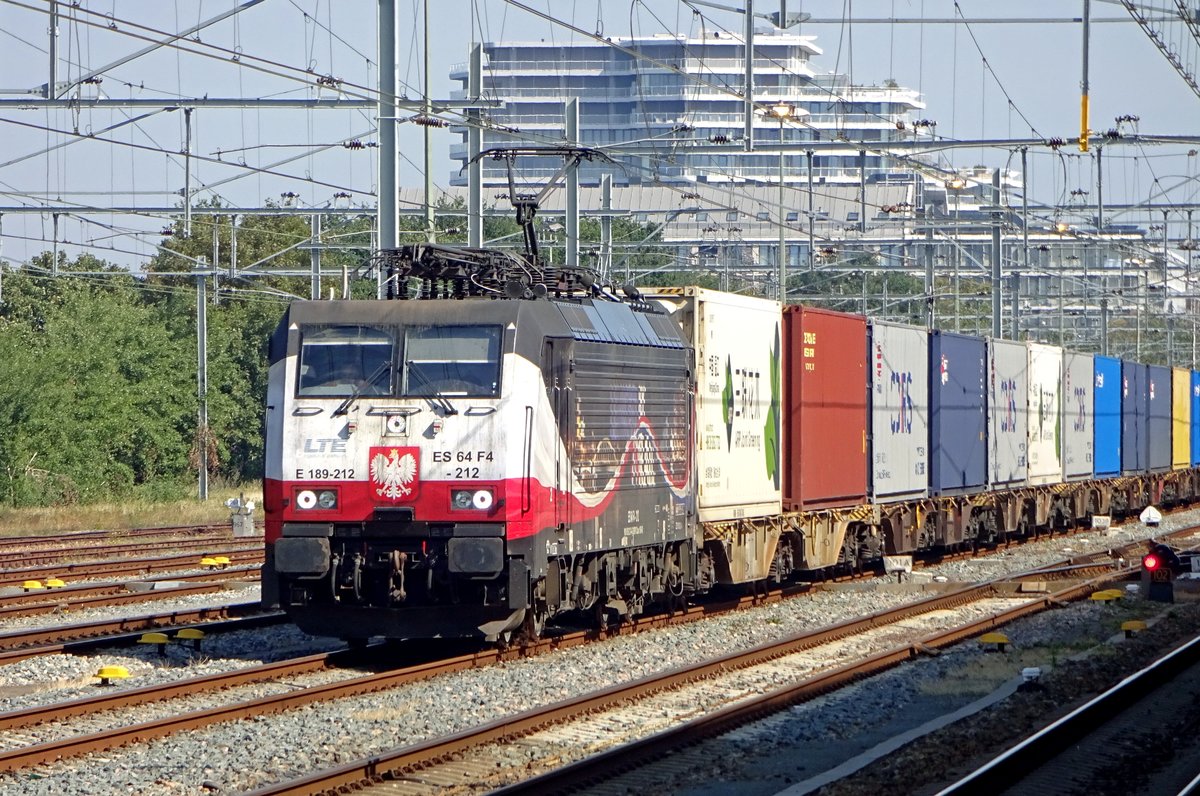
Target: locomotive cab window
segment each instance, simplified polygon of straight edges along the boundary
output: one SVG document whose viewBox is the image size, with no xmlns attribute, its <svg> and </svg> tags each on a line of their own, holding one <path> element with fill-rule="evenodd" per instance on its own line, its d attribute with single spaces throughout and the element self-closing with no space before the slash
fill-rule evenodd
<svg viewBox="0 0 1200 796">
<path fill-rule="evenodd" d="M 456 396 L 487 397 L 499 395 L 501 327 L 492 326 L 431 326 L 410 328 L 406 331 L 405 348 L 404 394 L 417 397 L 438 396 Z"/>
<path fill-rule="evenodd" d="M 385 330 L 358 326 L 331 326 L 303 328 L 299 372 L 298 396 L 312 396 L 389 395 L 392 390 L 392 368 L 394 344 L 392 335 Z"/>
</svg>

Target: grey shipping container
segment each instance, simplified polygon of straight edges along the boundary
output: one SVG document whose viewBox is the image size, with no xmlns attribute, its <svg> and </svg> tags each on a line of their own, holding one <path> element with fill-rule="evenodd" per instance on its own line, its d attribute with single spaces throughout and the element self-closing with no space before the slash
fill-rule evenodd
<svg viewBox="0 0 1200 796">
<path fill-rule="evenodd" d="M 936 495 L 959 494 L 977 490 L 987 484 L 987 359 L 985 341 L 981 338 L 935 330 L 930 337 L 930 491 Z"/>
<path fill-rule="evenodd" d="M 1154 472 L 1163 472 L 1171 469 L 1172 457 L 1172 375 L 1170 367 L 1152 365 L 1147 368 L 1148 383 L 1147 388 L 1148 400 L 1148 429 L 1149 449 L 1148 468 Z"/>
<path fill-rule="evenodd" d="M 1031 342 L 1027 344 L 1029 353 L 1028 379 L 1029 383 L 1029 435 L 1027 448 L 1028 468 L 1028 480 L 1031 485 L 1041 485 L 1062 482 L 1063 472 L 1061 457 L 1061 424 L 1062 360 L 1063 350 L 1059 347 Z"/>
<path fill-rule="evenodd" d="M 871 447 L 870 488 L 874 501 L 885 501 L 918 498 L 927 494 L 929 485 L 928 430 L 929 425 L 928 332 L 923 328 L 876 321 L 870 323 L 870 343 Z"/>
<path fill-rule="evenodd" d="M 1064 351 L 1062 400 L 1063 404 L 1062 432 L 1064 481 L 1085 480 L 1093 477 L 1093 464 L 1094 427 L 1093 404 L 1094 364 L 1093 355 Z"/>
<path fill-rule="evenodd" d="M 1012 488 L 1023 486 L 1027 479 L 1028 391 L 1028 351 L 1025 343 L 989 338 L 987 346 L 988 351 L 989 461 L 989 481 L 996 488 Z"/>
</svg>

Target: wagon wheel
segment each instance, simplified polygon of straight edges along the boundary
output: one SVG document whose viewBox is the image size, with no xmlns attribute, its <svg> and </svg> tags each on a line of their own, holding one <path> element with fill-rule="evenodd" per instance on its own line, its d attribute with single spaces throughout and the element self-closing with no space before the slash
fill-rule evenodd
<svg viewBox="0 0 1200 796">
<path fill-rule="evenodd" d="M 603 602 L 597 601 L 593 609 L 594 625 L 601 631 L 606 631 L 608 624 L 608 616 Z"/>
</svg>

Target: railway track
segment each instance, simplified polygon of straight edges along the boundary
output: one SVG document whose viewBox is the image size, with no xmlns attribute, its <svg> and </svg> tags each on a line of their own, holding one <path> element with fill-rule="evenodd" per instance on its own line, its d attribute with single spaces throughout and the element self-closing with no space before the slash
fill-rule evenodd
<svg viewBox="0 0 1200 796">
<path fill-rule="evenodd" d="M 209 533 L 230 532 L 229 523 L 216 524 L 169 526 L 120 530 L 92 530 L 8 537 L 0 538 L 0 553 L 12 550 L 23 551 L 42 545 L 60 545 L 65 541 L 91 542 L 95 540 L 105 543 L 121 540 L 184 536 Z"/>
<path fill-rule="evenodd" d="M 365 694 L 457 671 L 493 665 L 500 662 L 584 644 L 595 639 L 657 628 L 670 621 L 693 621 L 721 612 L 738 610 L 783 599 L 796 592 L 778 590 L 773 593 L 681 611 L 672 617 L 658 617 L 606 631 L 588 630 L 542 640 L 532 646 L 503 649 L 492 648 L 448 659 L 424 660 L 417 664 L 365 676 L 348 676 L 344 681 L 265 699 L 259 699 L 157 721 L 129 725 L 116 731 L 37 745 L 0 754 L 0 771 L 13 770 L 119 745 L 134 740 L 143 741 L 219 722 L 278 712 L 317 702 Z M 95 714 L 99 712 L 197 694 L 270 680 L 275 681 L 363 661 L 363 652 L 346 650 L 309 656 L 207 676 L 16 711 L 0 714 L 0 730 L 18 729 L 51 720 Z M 86 642 L 88 649 L 109 640 L 104 639 Z M 60 646 L 47 646 L 46 652 L 66 651 Z M 0 653 L 0 663 L 10 662 L 5 653 Z M 134 642 L 139 633 L 126 638 Z M 383 645 L 373 645 L 376 653 Z"/>
<path fill-rule="evenodd" d="M 1161 657 L 942 790 L 941 794 L 1003 793 L 1036 795 L 1060 793 L 1064 781 L 1072 782 L 1080 792 L 1109 790 L 1115 785 L 1123 785 L 1127 792 L 1158 793 L 1188 793 L 1198 784 L 1194 774 L 1200 763 L 1200 747 L 1194 739 L 1194 727 L 1200 723 L 1200 637 L 1196 637 Z"/>
<path fill-rule="evenodd" d="M 207 634 L 251 629 L 286 622 L 286 616 L 280 612 L 256 612 L 252 610 L 258 604 L 240 604 L 226 607 L 229 618 L 211 618 L 217 613 L 212 609 L 197 609 L 204 613 L 198 621 L 190 621 L 183 611 L 138 618 L 147 620 L 150 629 L 165 629 L 176 630 L 188 627 L 202 627 Z M 62 654 L 83 654 L 100 648 L 125 646 L 136 644 L 146 630 L 139 628 L 127 629 L 105 634 L 101 628 L 99 633 L 56 642 L 32 642 L 30 646 L 20 646 L 8 649 L 0 649 L 0 666 L 43 655 Z M 171 624 L 169 617 L 178 616 L 181 624 Z"/>
<path fill-rule="evenodd" d="M 26 580 L 44 580 L 55 576 L 62 579 L 114 577 L 199 568 L 201 557 L 197 552 L 135 559 L 124 559 L 71 563 L 64 563 L 57 565 L 4 570 L 0 575 L 0 587 L 11 586 L 21 586 Z M 225 545 L 215 545 L 205 549 L 205 554 L 228 556 L 231 565 L 261 564 L 263 557 L 262 545 L 229 544 Z"/>
<path fill-rule="evenodd" d="M 49 607 L 55 610 L 70 610 L 76 607 L 86 607 L 77 602 L 82 598 L 100 597 L 105 595 L 124 596 L 131 593 L 130 581 L 105 583 L 88 582 L 51 589 L 27 591 L 23 593 L 0 596 L 0 619 L 45 613 L 44 608 Z M 204 572 L 142 578 L 134 582 L 144 585 L 147 591 L 153 591 L 161 584 L 199 582 L 250 581 L 259 579 L 260 569 L 257 565 L 212 569 Z M 27 613 L 22 611 L 25 606 L 29 609 Z"/>
<path fill-rule="evenodd" d="M 765 665 L 774 666 L 781 656 L 801 654 L 848 637 L 867 632 L 908 632 L 903 625 L 909 619 L 985 601 L 1001 601 L 1006 608 L 998 616 L 980 620 L 987 627 L 1051 605 L 1085 587 L 1074 586 L 1056 594 L 1033 599 L 1013 596 L 1015 589 L 988 584 L 937 596 L 921 602 L 810 633 L 748 653 L 729 656 L 662 677 L 630 684 L 482 728 L 479 732 L 421 746 L 393 757 L 388 754 L 386 767 L 402 770 L 412 766 L 418 757 L 427 766 L 429 758 L 439 758 L 532 729 L 659 692 L 695 684 L 720 673 Z M 604 633 L 597 631 L 581 632 L 543 641 L 531 648 L 495 649 L 394 670 L 353 677 L 339 681 L 181 715 L 15 749 L 0 756 L 0 767 L 10 771 L 135 741 L 142 741 L 212 724 L 285 711 L 313 703 L 361 695 L 456 671 L 490 665 L 503 660 L 585 643 L 598 636 L 626 633 L 673 621 L 685 621 L 786 596 L 779 593 L 766 597 L 751 597 L 718 607 L 694 608 L 677 615 L 646 620 Z M 51 716 L 77 716 L 122 705 L 124 699 L 156 703 L 184 693 L 203 693 L 241 683 L 282 678 L 330 666 L 330 656 L 310 656 L 305 659 L 129 692 L 129 697 L 115 695 L 63 703 L 0 717 L 0 728 L 23 728 Z M 307 793 L 372 778 L 354 769 L 262 791 L 266 793 Z M 980 631 L 974 624 L 943 633 L 932 645 L 948 644 Z M 908 644 L 889 664 L 919 653 L 919 646 Z"/>
<path fill-rule="evenodd" d="M 68 615 L 74 611 L 85 610 L 93 608 L 140 604 L 179 597 L 218 593 L 227 590 L 226 584 L 210 579 L 204 582 L 147 589 L 142 591 L 131 591 L 118 587 L 110 593 L 65 597 L 59 601 L 4 606 L 0 606 L 0 621 L 13 618 L 44 615 Z"/>
<path fill-rule="evenodd" d="M 784 599 L 789 593 L 777 592 L 766 596 L 748 597 L 727 604 L 693 607 L 672 617 L 651 617 L 605 631 L 581 632 L 544 640 L 534 647 L 487 651 L 403 669 L 349 678 L 339 682 L 268 698 L 257 699 L 151 722 L 125 726 L 116 730 L 31 746 L 0 759 L 6 769 L 21 768 L 105 748 L 111 748 L 133 741 L 161 737 L 214 723 L 287 710 L 307 704 L 378 691 L 444 673 L 490 665 L 497 662 L 589 642 L 598 637 L 619 635 L 665 624 L 669 621 L 686 621 L 741 607 Z M 276 679 L 288 677 L 288 666 L 297 666 L 296 673 L 331 666 L 329 656 L 311 656 L 306 660 L 271 664 L 260 671 L 192 679 L 166 687 L 148 687 L 122 693 L 137 693 L 128 698 L 157 703 L 183 693 L 201 693 L 221 688 L 231 688 L 239 682 L 256 682 L 257 677 Z M 1016 600 L 992 584 L 943 595 L 920 604 L 926 608 L 907 606 L 890 613 L 892 620 L 881 614 L 792 640 L 798 652 L 856 632 L 855 627 L 894 625 L 904 620 L 904 611 L 915 611 L 912 616 L 939 608 L 930 606 L 977 600 L 990 589 L 991 599 Z M 43 720 L 46 715 L 77 716 L 118 707 L 124 697 L 115 695 L 60 703 L 46 708 L 0 716 L 0 726 L 24 727 Z M 1103 577 L 1113 578 L 1112 559 L 1066 562 L 1061 567 L 1039 570 L 1025 576 L 1047 581 L 1103 573 Z M 1077 586 L 1041 598 L 1020 597 L 1020 605 L 1007 609 L 1014 612 L 1042 610 L 1081 587 Z M 326 786 L 306 780 L 263 793 L 312 792 Z M 909 643 L 885 665 L 891 665 L 920 653 L 922 647 Z M 386 766 L 376 766 L 368 780 L 385 769 L 401 771 L 415 764 L 403 760 L 394 768 L 390 755 Z M 933 644 L 948 643 L 981 631 L 960 629 L 957 636 L 948 632 Z M 1139 541 L 1116 553 L 1137 561 L 1135 551 L 1145 546 Z M 708 663 L 710 673 L 732 667 L 732 655 L 729 660 Z M 446 748 L 425 746 L 427 757 L 443 756 Z M 468 743 L 457 737 L 454 743 L 462 743 L 464 749 L 478 747 L 483 741 L 476 739 Z M 988 626 L 1019 616 L 1019 612 L 986 621 Z M 600 698 L 618 702 L 628 699 L 605 692 Z M 756 651 L 768 660 L 787 653 Z M 663 684 L 639 686 L 646 692 L 662 690 Z M 824 687 L 833 688 L 841 681 L 829 679 Z M 689 675 L 676 673 L 681 682 L 689 679 Z M 792 594 L 806 590 L 801 588 L 788 590 Z M 692 673 L 690 679 L 709 675 Z M 545 722 L 533 721 L 535 727 Z"/>
<path fill-rule="evenodd" d="M 66 546 L 36 550 L 0 552 L 0 568 L 7 568 L 12 565 L 45 566 L 57 562 L 83 558 L 96 553 L 113 556 L 118 556 L 130 554 L 144 555 L 149 543 L 145 541 L 117 544 L 100 544 L 85 546 Z M 205 550 L 236 545 L 237 541 L 228 533 L 221 534 L 206 534 L 190 538 L 162 540 L 163 545 L 168 544 L 174 550 Z"/>
<path fill-rule="evenodd" d="M 173 628 L 236 618 L 269 617 L 274 621 L 285 621 L 283 613 L 263 613 L 259 604 L 255 602 L 201 607 L 137 616 L 61 625 L 0 633 L 0 665 L 14 662 L 41 655 L 80 650 L 106 644 L 132 643 L 143 632 L 165 628 Z"/>
<path fill-rule="evenodd" d="M 373 783 L 385 784 L 388 793 L 431 794 L 444 787 L 471 785 L 467 790 L 490 789 L 546 772 L 522 784 L 509 786 L 511 792 L 542 793 L 571 788 L 658 757 L 668 749 L 729 728 L 1020 618 L 1090 593 L 1100 582 L 1111 581 L 1112 573 L 1041 596 L 1019 595 L 1014 581 L 973 586 L 745 651 L 659 674 L 510 717 L 448 737 L 386 752 L 334 769 L 255 791 L 256 796 L 330 792 L 340 788 L 359 789 Z M 861 660 L 842 666 L 849 638 L 877 650 Z M 924 621 L 938 628 L 913 640 L 914 627 Z"/>
</svg>

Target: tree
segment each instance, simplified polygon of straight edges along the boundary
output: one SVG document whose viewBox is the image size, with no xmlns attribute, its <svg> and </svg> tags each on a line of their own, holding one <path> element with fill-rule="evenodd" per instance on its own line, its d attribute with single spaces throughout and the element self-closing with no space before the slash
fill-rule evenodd
<svg viewBox="0 0 1200 796">
<path fill-rule="evenodd" d="M 6 279 L 4 308 L 0 312 L 0 351 L 7 366 L 0 370 L 0 421 L 8 431 L 0 441 L 0 466 L 8 479 L 6 501 L 16 504 L 94 500 L 158 487 L 162 481 L 177 484 L 186 468 L 188 427 L 195 410 L 194 391 L 180 384 L 175 374 L 187 370 L 188 345 L 170 334 L 154 307 L 146 306 L 129 275 L 101 278 L 78 276 L 45 277 L 23 273 Z"/>
</svg>

